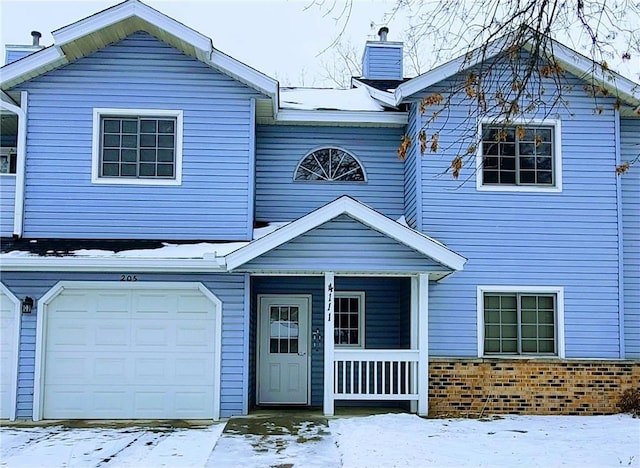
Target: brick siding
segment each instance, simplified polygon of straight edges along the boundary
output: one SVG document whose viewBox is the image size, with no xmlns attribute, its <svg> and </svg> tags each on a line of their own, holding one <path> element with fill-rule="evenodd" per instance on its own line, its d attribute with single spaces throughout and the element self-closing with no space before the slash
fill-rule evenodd
<svg viewBox="0 0 640 468">
<path fill-rule="evenodd" d="M 640 388 L 640 361 L 549 360 L 517 359 L 480 359 L 470 360 L 431 358 L 429 366 L 429 415 L 433 417 L 456 416 L 477 417 L 488 414 L 530 414 L 593 415 L 619 413 L 616 405 L 621 393 L 628 388 Z"/>
</svg>

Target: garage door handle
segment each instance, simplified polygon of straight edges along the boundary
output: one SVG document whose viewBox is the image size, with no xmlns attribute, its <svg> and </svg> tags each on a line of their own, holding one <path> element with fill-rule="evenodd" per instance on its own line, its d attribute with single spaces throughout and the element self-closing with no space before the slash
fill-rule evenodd
<svg viewBox="0 0 640 468">
<path fill-rule="evenodd" d="M 301 356 L 305 356 L 306 354 L 306 352 L 305 352 L 300 353 L 299 351 L 298 355 Z"/>
</svg>

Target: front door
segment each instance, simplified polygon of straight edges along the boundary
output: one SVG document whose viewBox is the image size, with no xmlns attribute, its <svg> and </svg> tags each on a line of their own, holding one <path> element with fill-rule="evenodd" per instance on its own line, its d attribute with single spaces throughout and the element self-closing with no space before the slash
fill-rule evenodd
<svg viewBox="0 0 640 468">
<path fill-rule="evenodd" d="M 301 404 L 305 405 L 309 403 L 309 330 L 310 296 L 268 295 L 259 297 L 258 318 L 258 382 L 257 386 L 258 404 Z"/>
</svg>

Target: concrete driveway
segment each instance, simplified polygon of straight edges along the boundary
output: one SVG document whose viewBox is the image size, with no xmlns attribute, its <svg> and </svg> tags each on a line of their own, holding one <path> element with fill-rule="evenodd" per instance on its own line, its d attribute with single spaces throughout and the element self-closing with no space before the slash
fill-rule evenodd
<svg viewBox="0 0 640 468">
<path fill-rule="evenodd" d="M 340 456 L 334 441 L 329 432 L 326 419 L 315 417 L 275 416 L 271 415 L 236 418 L 221 423 L 176 421 L 166 422 L 103 422 L 67 421 L 49 424 L 44 427 L 26 427 L 22 425 L 11 425 L 0 428 L 0 467 L 105 467 L 277 467 L 288 468 L 296 466 L 315 467 L 341 467 Z"/>
</svg>

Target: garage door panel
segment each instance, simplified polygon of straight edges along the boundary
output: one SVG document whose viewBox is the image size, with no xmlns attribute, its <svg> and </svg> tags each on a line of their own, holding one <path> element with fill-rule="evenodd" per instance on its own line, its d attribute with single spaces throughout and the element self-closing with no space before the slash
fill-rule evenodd
<svg viewBox="0 0 640 468">
<path fill-rule="evenodd" d="M 94 327 L 94 332 L 93 334 L 94 340 L 92 344 L 101 347 L 127 347 L 130 341 L 130 331 L 126 319 L 118 321 L 111 318 L 108 320 L 101 320 L 100 324 L 98 325 L 91 324 L 91 320 L 88 319 L 89 323 Z"/>
<path fill-rule="evenodd" d="M 95 298 L 92 305 L 87 304 L 86 307 L 89 311 L 93 307 L 98 317 L 115 315 L 122 316 L 130 316 L 131 296 L 128 292 L 123 293 L 114 291 L 107 293 L 101 292 L 98 290 L 92 290 L 91 295 Z"/>
<path fill-rule="evenodd" d="M 143 315 L 147 318 L 151 316 L 155 316 L 158 318 L 165 318 L 173 315 L 176 308 L 176 297 L 168 297 L 166 293 L 159 292 L 157 293 L 144 293 L 134 296 L 133 301 L 133 307 L 134 315 Z"/>
<path fill-rule="evenodd" d="M 200 318 L 199 316 L 208 314 L 211 302 L 199 293 L 193 293 L 188 295 L 184 295 L 177 298 L 176 313 L 184 319 L 188 319 L 189 315 L 193 315 L 196 319 Z"/>
<path fill-rule="evenodd" d="M 85 312 L 73 311 L 78 322 L 74 325 L 66 308 L 59 317 L 58 298 L 65 299 L 60 303 L 67 306 L 66 289 L 48 305 L 43 410 L 44 418 L 106 418 L 113 419 L 136 418 L 209 418 L 213 415 L 214 387 L 215 349 L 215 305 L 198 290 L 139 290 L 140 286 L 125 292 L 120 291 L 112 298 L 99 289 L 73 291 L 73 298 L 86 305 Z M 71 334 L 72 339 L 59 337 Z M 120 310 L 127 303 L 127 311 Z"/>
<path fill-rule="evenodd" d="M 134 338 L 133 345 L 138 349 L 143 349 L 146 347 L 150 347 L 154 348 L 168 346 L 172 345 L 170 338 L 172 334 L 169 329 L 174 323 L 170 321 L 150 323 L 147 321 L 143 321 L 137 320 L 132 323 L 133 327 L 133 334 Z"/>
<path fill-rule="evenodd" d="M 184 323 L 179 323 L 176 327 L 175 333 L 177 346 L 187 348 L 201 348 L 201 351 L 213 351 L 214 347 L 214 344 L 210 338 L 214 332 L 214 328 L 213 324 L 209 324 L 204 328 L 196 324 Z"/>
</svg>

